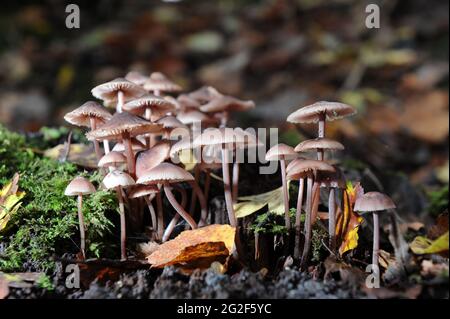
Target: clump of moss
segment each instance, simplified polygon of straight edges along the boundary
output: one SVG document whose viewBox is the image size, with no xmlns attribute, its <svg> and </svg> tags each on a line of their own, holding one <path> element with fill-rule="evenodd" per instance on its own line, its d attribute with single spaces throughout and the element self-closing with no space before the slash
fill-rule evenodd
<svg viewBox="0 0 450 319">
<path fill-rule="evenodd" d="M 28 269 L 43 271 L 52 269 L 54 265 L 52 258 L 53 254 L 61 255 L 66 252 L 77 252 L 76 240 L 71 238 L 77 234 L 76 199 L 65 196 L 64 191 L 67 185 L 73 178 L 81 173 L 74 164 L 66 163 L 59 163 L 53 160 L 40 157 L 27 148 L 25 140 L 21 135 L 10 132 L 0 125 L 0 156 L 2 160 L 0 168 L 0 183 L 4 184 L 11 179 L 15 172 L 20 173 L 19 187 L 26 195 L 20 208 L 9 221 L 7 229 L 0 236 L 0 241 L 6 247 L 0 256 L 0 271 L 17 271 Z M 86 219 L 88 246 L 88 253 L 98 256 L 102 251 L 104 237 L 108 235 L 112 228 L 112 224 L 105 214 L 107 212 L 115 212 L 117 206 L 113 194 L 105 191 L 100 191 L 85 198 L 83 211 Z M 88 177 L 95 185 L 99 185 L 102 178 L 99 173 L 93 173 Z"/>
<path fill-rule="evenodd" d="M 437 216 L 442 213 L 443 213 L 445 209 L 449 209 L 448 208 L 449 199 L 448 201 L 449 191 L 449 186 L 448 184 L 437 190 L 429 191 L 427 194 L 428 199 L 430 204 L 428 209 L 429 213 L 433 216 Z"/>
<path fill-rule="evenodd" d="M 310 259 L 314 262 L 318 262 L 324 259 L 328 253 L 327 249 L 325 248 L 324 243 L 327 241 L 328 235 L 327 231 L 324 228 L 317 226 L 313 228 L 312 233 L 312 259 Z"/>
<path fill-rule="evenodd" d="M 250 227 L 250 230 L 256 233 L 272 234 L 274 235 L 287 233 L 287 230 L 284 224 L 285 223 L 283 215 L 279 215 L 272 212 L 267 212 L 262 214 L 258 215 L 253 223 Z M 290 209 L 291 221 L 295 216 L 295 209 Z"/>
</svg>

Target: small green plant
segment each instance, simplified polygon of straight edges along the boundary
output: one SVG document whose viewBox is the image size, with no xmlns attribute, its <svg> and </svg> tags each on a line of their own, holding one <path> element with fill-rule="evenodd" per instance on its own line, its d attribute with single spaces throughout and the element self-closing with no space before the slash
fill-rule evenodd
<svg viewBox="0 0 450 319">
<path fill-rule="evenodd" d="M 276 214 L 272 212 L 267 212 L 257 216 L 254 222 L 250 228 L 254 233 L 275 234 L 273 235 L 280 234 L 284 234 L 288 232 L 284 224 L 284 218 L 282 215 Z M 291 221 L 293 221 L 295 217 L 295 209 L 290 209 L 290 213 Z"/>
<path fill-rule="evenodd" d="M 36 283 L 39 288 L 49 291 L 53 291 L 55 288 L 54 284 L 52 282 L 50 277 L 44 274 L 38 278 L 38 279 Z"/>
<path fill-rule="evenodd" d="M 430 204 L 428 209 L 429 213 L 433 216 L 437 216 L 442 213 L 443 213 L 446 208 L 448 208 L 448 204 L 449 200 L 448 201 L 449 191 L 449 186 L 448 184 L 437 190 L 430 191 L 427 193 Z"/>
</svg>

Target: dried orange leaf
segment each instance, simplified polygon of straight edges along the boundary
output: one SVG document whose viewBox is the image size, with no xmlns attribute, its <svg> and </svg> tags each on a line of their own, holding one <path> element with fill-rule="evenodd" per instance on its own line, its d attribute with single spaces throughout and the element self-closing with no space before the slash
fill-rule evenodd
<svg viewBox="0 0 450 319">
<path fill-rule="evenodd" d="M 160 268 L 169 265 L 194 263 L 200 259 L 230 255 L 234 248 L 235 228 L 228 225 L 212 225 L 193 230 L 188 230 L 183 232 L 174 239 L 160 245 L 157 250 L 147 257 L 148 262 L 154 267 Z"/>
</svg>

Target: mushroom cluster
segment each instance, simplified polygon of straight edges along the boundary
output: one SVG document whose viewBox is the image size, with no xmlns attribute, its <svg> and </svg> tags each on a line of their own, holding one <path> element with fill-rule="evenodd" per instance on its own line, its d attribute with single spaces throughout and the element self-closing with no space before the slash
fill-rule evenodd
<svg viewBox="0 0 450 319">
<path fill-rule="evenodd" d="M 237 150 L 259 145 L 256 137 L 246 131 L 226 127 L 231 113 L 248 110 L 255 106 L 252 101 L 244 101 L 221 93 L 213 87 L 203 87 L 192 92 L 175 95 L 183 89 L 160 72 L 155 72 L 147 76 L 133 71 L 120 78 L 99 85 L 92 89 L 92 95 L 102 103 L 90 101 L 65 115 L 65 120 L 74 125 L 88 127 L 87 138 L 93 142 L 94 150 L 98 160 L 98 167 L 105 175 L 101 188 L 115 191 L 119 202 L 121 260 L 127 260 L 127 230 L 143 230 L 144 211 L 148 210 L 152 239 L 158 241 L 167 241 L 181 218 L 186 222 L 186 227 L 193 229 L 207 225 L 209 221 L 207 203 L 212 171 L 222 168 L 223 174 L 224 190 L 230 225 L 237 226 L 233 206 L 238 197 L 239 165 L 233 162 Z M 82 207 L 82 196 L 96 191 L 87 179 L 76 178 L 67 188 L 66 195 L 79 197 L 79 214 L 82 256 L 85 256 L 84 229 Z M 182 152 L 193 154 L 194 176 L 190 173 L 179 159 Z M 169 221 L 163 205 L 165 197 L 176 214 Z M 202 188 L 199 184 L 201 172 L 205 174 L 205 182 Z M 230 164 L 233 164 L 233 172 L 230 176 Z M 192 193 L 189 203 L 187 191 Z M 201 204 L 197 211 L 196 203 Z M 113 115 L 108 109 L 114 110 Z"/>
</svg>

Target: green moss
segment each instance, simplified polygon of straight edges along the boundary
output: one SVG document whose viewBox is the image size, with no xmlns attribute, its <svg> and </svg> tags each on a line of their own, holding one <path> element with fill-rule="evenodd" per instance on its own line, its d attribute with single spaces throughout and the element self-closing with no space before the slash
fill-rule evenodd
<svg viewBox="0 0 450 319">
<path fill-rule="evenodd" d="M 448 184 L 443 187 L 437 190 L 427 192 L 427 196 L 429 200 L 429 206 L 428 210 L 431 215 L 433 216 L 437 216 L 442 213 L 443 213 L 445 209 L 448 209 L 448 205 L 449 199 L 448 201 L 449 191 L 449 186 Z"/>
<path fill-rule="evenodd" d="M 316 225 L 313 227 L 312 234 L 311 244 L 312 248 L 312 259 L 310 259 L 314 262 L 318 262 L 324 259 L 328 253 L 328 252 L 324 246 L 324 242 L 326 242 L 328 237 L 328 233 L 322 228 Z"/>
<path fill-rule="evenodd" d="M 77 252 L 78 223 L 77 218 L 76 198 L 64 196 L 64 191 L 68 183 L 76 176 L 81 174 L 86 176 L 98 187 L 102 177 L 99 173 L 93 173 L 88 176 L 86 172 L 80 172 L 75 165 L 68 163 L 61 163 L 45 158 L 41 158 L 29 150 L 22 136 L 8 131 L 0 126 L 0 156 L 2 160 L 0 168 L 0 183 L 4 184 L 11 179 L 15 172 L 20 173 L 19 188 L 26 193 L 21 207 L 9 222 L 7 230 L 0 234 L 0 242 L 4 242 L 6 247 L 0 258 L 0 271 L 19 271 L 26 267 L 41 271 L 52 269 L 54 262 L 51 257 L 55 254 L 60 255 L 66 252 Z M 85 198 L 83 208 L 87 230 L 88 254 L 97 256 L 101 253 L 105 236 L 112 230 L 112 222 L 105 216 L 105 212 L 115 212 L 117 207 L 114 194 L 104 191 L 100 191 Z"/>
</svg>

